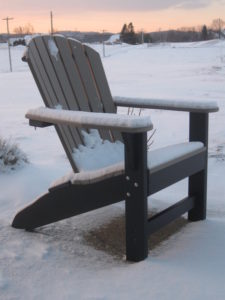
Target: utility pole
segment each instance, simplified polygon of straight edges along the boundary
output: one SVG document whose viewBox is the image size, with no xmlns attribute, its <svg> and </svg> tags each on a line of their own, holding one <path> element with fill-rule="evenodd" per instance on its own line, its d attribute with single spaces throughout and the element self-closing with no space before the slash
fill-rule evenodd
<svg viewBox="0 0 225 300">
<path fill-rule="evenodd" d="M 219 17 L 219 39 L 221 39 L 221 19 Z"/>
<path fill-rule="evenodd" d="M 141 30 L 141 42 L 143 45 L 144 41 L 144 32 L 142 28 Z"/>
<path fill-rule="evenodd" d="M 53 14 L 51 10 L 50 13 L 50 18 L 51 30 L 51 34 L 52 36 L 54 32 L 53 25 Z"/>
<path fill-rule="evenodd" d="M 161 29 L 161 28 L 159 28 L 159 34 L 160 44 L 162 40 Z"/>
<path fill-rule="evenodd" d="M 9 20 L 13 20 L 13 18 L 5 17 L 7 18 L 1 19 L 6 21 L 7 28 L 8 42 L 9 61 L 10 66 L 10 70 L 12 73 L 12 63 L 11 56 L 10 41 L 10 37 L 9 24 Z"/>
<path fill-rule="evenodd" d="M 106 31 L 107 30 L 102 30 L 102 34 L 103 34 L 102 38 L 103 52 L 103 57 L 107 56 L 105 54 L 105 45 L 104 38 L 104 34 Z"/>
</svg>

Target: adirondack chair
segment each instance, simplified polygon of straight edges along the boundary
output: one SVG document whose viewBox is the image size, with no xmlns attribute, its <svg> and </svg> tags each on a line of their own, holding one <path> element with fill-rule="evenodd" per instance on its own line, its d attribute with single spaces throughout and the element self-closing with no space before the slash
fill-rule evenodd
<svg viewBox="0 0 225 300">
<path fill-rule="evenodd" d="M 43 195 L 33 203 L 18 213 L 13 220 L 12 227 L 29 230 L 121 201 L 125 199 L 126 237 L 126 259 L 132 261 L 140 261 L 146 258 L 148 254 L 148 236 L 158 230 L 186 212 L 190 221 L 204 220 L 206 216 L 207 174 L 208 118 L 208 113 L 218 111 L 217 103 L 213 102 L 208 103 L 146 99 L 123 98 L 119 97 L 112 98 L 99 54 L 90 47 L 72 39 L 61 36 L 46 36 L 34 37 L 29 44 L 24 58 L 28 63 L 46 107 L 29 110 L 26 115 L 31 126 L 42 127 L 54 125 L 73 170 L 72 174 L 65 177 L 57 182 Z M 147 153 L 147 132 L 153 128 L 150 117 L 120 115 L 116 114 L 117 106 L 182 111 L 189 112 L 190 117 L 189 142 L 181 144 L 174 145 Z M 147 197 L 186 177 L 189 177 L 189 187 L 187 197 L 159 213 L 148 219 Z M 105 164 L 105 156 L 113 156 L 118 149 L 120 153 L 120 158 Z M 98 148 L 96 139 L 105 153 L 99 151 L 98 157 L 94 155 Z M 94 165 L 84 166 L 90 159 L 93 155 Z M 85 154 L 89 150 L 87 160 L 78 155 Z"/>
</svg>

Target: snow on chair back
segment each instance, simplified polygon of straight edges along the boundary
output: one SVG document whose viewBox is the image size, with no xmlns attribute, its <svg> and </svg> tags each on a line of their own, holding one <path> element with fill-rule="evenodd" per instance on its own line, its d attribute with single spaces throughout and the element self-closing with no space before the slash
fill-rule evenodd
<svg viewBox="0 0 225 300">
<path fill-rule="evenodd" d="M 91 48 L 73 39 L 68 39 L 62 36 L 38 36 L 32 39 L 28 46 L 27 56 L 27 60 L 40 92 L 46 106 L 52 108 L 98 112 L 116 113 L 116 108 L 113 102 L 108 84 L 99 54 Z M 73 158 L 73 150 L 84 143 L 84 138 L 81 130 L 68 126 L 57 125 L 56 129 L 74 171 L 79 171 Z M 99 130 L 99 134 L 103 140 L 108 140 L 113 143 L 116 140 L 122 140 L 120 132 L 105 130 Z"/>
</svg>

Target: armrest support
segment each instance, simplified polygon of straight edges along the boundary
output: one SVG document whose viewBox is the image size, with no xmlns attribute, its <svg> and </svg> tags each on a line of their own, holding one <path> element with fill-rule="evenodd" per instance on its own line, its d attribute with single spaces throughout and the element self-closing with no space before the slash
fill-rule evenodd
<svg viewBox="0 0 225 300">
<path fill-rule="evenodd" d="M 217 103 L 213 101 L 209 102 L 201 101 L 195 101 L 173 100 L 157 99 L 135 98 L 119 97 L 117 96 L 112 98 L 116 106 L 129 107 L 143 108 L 168 110 L 179 111 L 193 112 L 204 113 L 217 112 L 219 109 Z"/>
<path fill-rule="evenodd" d="M 114 114 L 77 111 L 62 110 L 40 107 L 42 108 L 33 109 L 29 110 L 26 114 L 26 118 L 30 119 L 31 125 L 37 121 L 36 124 L 41 124 L 45 123 L 57 125 L 70 125 L 76 127 L 92 128 L 101 129 L 113 129 L 118 130 L 122 132 L 134 132 L 132 133 L 144 132 L 152 129 L 153 127 L 150 117 L 144 116 L 145 117 L 135 116 L 131 116 Z"/>
<path fill-rule="evenodd" d="M 208 135 L 209 121 L 209 117 L 207 113 L 195 113 L 191 112 L 189 115 L 189 141 L 199 141 L 203 143 L 207 150 L 208 146 Z"/>
<path fill-rule="evenodd" d="M 30 119 L 29 120 L 29 125 L 35 127 L 43 128 L 51 126 L 55 125 L 54 124 L 41 121 Z"/>
</svg>

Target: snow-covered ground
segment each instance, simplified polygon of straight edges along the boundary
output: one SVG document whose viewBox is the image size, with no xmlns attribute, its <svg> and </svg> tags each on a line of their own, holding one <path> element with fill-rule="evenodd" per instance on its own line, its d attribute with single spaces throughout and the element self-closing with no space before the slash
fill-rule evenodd
<svg viewBox="0 0 225 300">
<path fill-rule="evenodd" d="M 12 171 L 0 173 L 0 299 L 102 299 L 225 299 L 225 186 L 224 182 L 225 164 L 225 41 L 210 41 L 198 43 L 164 44 L 148 47 L 144 45 L 135 46 L 121 45 L 106 46 L 106 56 L 103 61 L 113 95 L 133 97 L 196 100 L 217 100 L 221 111 L 210 115 L 210 125 L 208 193 L 208 219 L 204 222 L 190 223 L 151 252 L 148 259 L 140 263 L 128 263 L 111 255 L 111 251 L 101 251 L 94 248 L 92 244 L 86 242 L 85 237 L 91 230 L 103 227 L 110 221 L 123 213 L 124 208 L 122 203 L 47 226 L 32 233 L 11 228 L 10 224 L 16 212 L 46 190 L 52 182 L 67 173 L 71 168 L 53 128 L 39 129 L 35 131 L 24 117 L 27 110 L 42 105 L 42 100 L 36 87 L 27 65 L 19 60 L 24 50 L 22 46 L 12 49 L 13 73 L 9 73 L 7 46 L 0 44 L 0 136 L 10 138 L 19 144 L 20 148 L 26 153 L 30 162 Z M 142 114 L 149 114 L 156 129 L 152 149 L 178 142 L 186 141 L 188 136 L 188 114 L 155 110 L 144 110 Z M 185 180 L 149 198 L 149 208 L 162 208 L 186 195 L 187 187 Z M 95 48 L 101 53 L 102 47 L 96 44 Z"/>
</svg>

